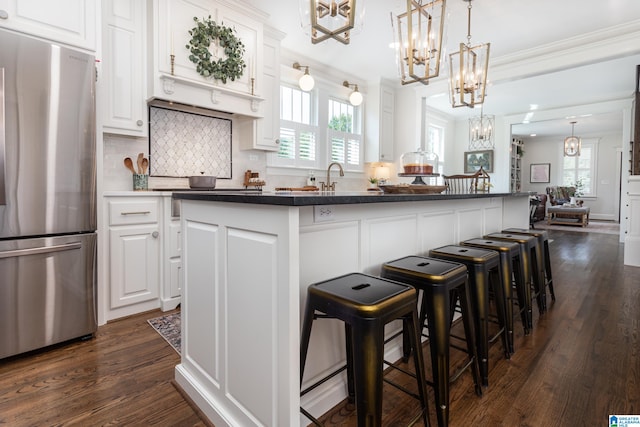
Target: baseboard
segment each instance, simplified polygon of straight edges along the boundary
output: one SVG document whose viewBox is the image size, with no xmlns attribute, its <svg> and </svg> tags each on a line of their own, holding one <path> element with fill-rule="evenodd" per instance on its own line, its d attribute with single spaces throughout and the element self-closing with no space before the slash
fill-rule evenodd
<svg viewBox="0 0 640 427">
<path fill-rule="evenodd" d="M 217 427 L 236 427 L 241 425 L 229 415 L 222 412 L 219 405 L 211 399 L 211 395 L 206 392 L 192 377 L 190 373 L 186 370 L 182 364 L 175 366 L 175 385 L 181 388 L 182 392 L 188 396 L 192 404 L 199 409 L 199 415 L 204 415 L 208 421 Z"/>
</svg>

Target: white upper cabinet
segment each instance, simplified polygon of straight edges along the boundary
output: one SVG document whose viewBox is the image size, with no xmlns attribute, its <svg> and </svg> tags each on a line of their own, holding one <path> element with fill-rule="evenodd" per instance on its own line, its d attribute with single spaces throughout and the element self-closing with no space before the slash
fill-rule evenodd
<svg viewBox="0 0 640 427">
<path fill-rule="evenodd" d="M 0 0 L 0 26 L 24 33 L 63 43 L 92 52 L 96 52 L 98 23 L 97 14 L 97 6 L 100 2 L 88 0 L 59 0 L 53 1 L 31 0 Z"/>
<path fill-rule="evenodd" d="M 146 2 L 137 0 L 103 0 L 102 5 L 103 27 L 102 85 L 105 95 L 103 99 L 104 105 L 103 130 L 106 132 L 143 137 L 148 135 L 146 96 L 147 69 L 146 40 Z"/>
<path fill-rule="evenodd" d="M 365 119 L 366 156 L 365 160 L 368 162 L 390 162 L 394 161 L 394 126 L 395 104 L 395 93 L 392 87 L 386 83 L 368 85 L 366 114 Z"/>
<path fill-rule="evenodd" d="M 263 84 L 262 74 L 264 65 L 263 50 L 263 16 L 257 11 L 236 2 L 219 3 L 211 0 L 154 0 L 154 7 L 158 10 L 154 14 L 154 69 L 152 85 L 152 96 L 160 98 L 253 117 L 263 117 L 264 113 L 259 89 Z M 201 76 L 196 70 L 195 64 L 189 60 L 190 51 L 187 46 L 192 36 L 188 33 L 197 25 L 193 18 L 208 19 L 209 17 L 218 24 L 235 29 L 235 34 L 245 46 L 244 60 L 246 67 L 243 75 L 233 81 L 229 80 L 225 83 Z"/>
</svg>

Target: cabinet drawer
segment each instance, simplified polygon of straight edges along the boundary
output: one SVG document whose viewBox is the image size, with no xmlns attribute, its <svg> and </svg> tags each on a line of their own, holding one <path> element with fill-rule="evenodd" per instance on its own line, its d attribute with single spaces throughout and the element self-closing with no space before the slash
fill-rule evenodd
<svg viewBox="0 0 640 427">
<path fill-rule="evenodd" d="M 159 202 L 155 199 L 139 200 L 135 201 L 125 200 L 114 200 L 109 202 L 109 225 L 123 225 L 140 224 L 157 223 L 159 218 Z"/>
</svg>

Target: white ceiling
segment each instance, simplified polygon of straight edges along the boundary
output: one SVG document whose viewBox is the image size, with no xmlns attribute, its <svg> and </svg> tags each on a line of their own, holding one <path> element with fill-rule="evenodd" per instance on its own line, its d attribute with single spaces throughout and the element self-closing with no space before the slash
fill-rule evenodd
<svg viewBox="0 0 640 427">
<path fill-rule="evenodd" d="M 636 64 L 640 64 L 640 38 L 633 43 L 597 49 L 602 39 L 640 31 L 640 0 L 474 0 L 472 4 L 471 34 L 473 43 L 491 42 L 489 80 L 493 79 L 484 107 L 484 114 L 508 115 L 528 112 L 531 104 L 537 104 L 540 110 L 594 103 L 631 97 L 635 87 Z M 299 5 L 310 0 L 244 0 L 249 4 L 269 14 L 269 24 L 286 34 L 281 46 L 287 50 L 362 79 L 362 83 L 378 81 L 382 78 L 399 81 L 395 61 L 395 53 L 389 46 L 392 41 L 391 14 L 402 13 L 406 8 L 406 0 L 357 0 L 358 6 L 364 2 L 366 8 L 363 28 L 347 45 L 331 40 L 314 45 L 301 27 Z M 468 1 L 448 0 L 445 45 L 449 51 L 461 42 L 466 42 Z M 480 113 L 477 109 L 451 108 L 446 95 L 445 73 L 430 86 L 415 84 L 417 90 L 423 91 L 429 105 L 449 115 L 460 119 Z M 621 129 L 622 117 L 620 113 L 577 118 L 576 132 L 604 132 L 609 128 Z M 537 126 L 518 125 L 517 134 L 564 135 L 570 130 L 569 118 L 559 117 L 554 121 L 539 122 Z M 587 48 L 580 53 L 581 59 L 572 66 L 563 58 L 562 49 L 579 47 L 582 40 L 594 45 L 593 54 Z M 511 72 L 506 64 L 522 60 L 519 56 L 523 51 L 531 53 L 527 56 L 541 55 L 538 63 L 530 63 L 531 74 L 521 68 Z"/>
</svg>

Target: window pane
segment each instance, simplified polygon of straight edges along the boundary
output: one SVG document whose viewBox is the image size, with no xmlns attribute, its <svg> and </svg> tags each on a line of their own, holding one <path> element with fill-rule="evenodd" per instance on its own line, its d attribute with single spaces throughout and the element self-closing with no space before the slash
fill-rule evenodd
<svg viewBox="0 0 640 427">
<path fill-rule="evenodd" d="M 295 133 L 294 129 L 280 128 L 280 141 L 278 154 L 278 158 L 295 159 Z"/>
<path fill-rule="evenodd" d="M 339 131 L 353 133 L 353 126 L 354 108 L 349 104 L 333 100 L 329 100 L 329 121 L 328 128 Z"/>
<path fill-rule="evenodd" d="M 349 139 L 348 144 L 347 159 L 347 163 L 351 165 L 358 165 L 360 162 L 360 141 L 352 139 Z"/>
<path fill-rule="evenodd" d="M 305 160 L 314 161 L 316 157 L 316 147 L 315 134 L 312 132 L 301 132 L 300 137 L 300 158 Z"/>
<path fill-rule="evenodd" d="M 345 163 L 345 142 L 343 138 L 335 137 L 335 136 L 331 138 L 331 161 L 334 162 Z"/>
</svg>

